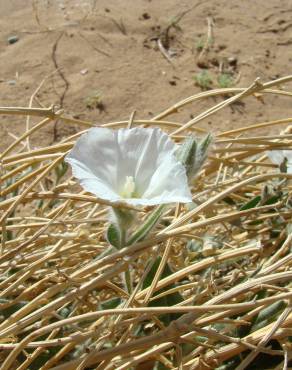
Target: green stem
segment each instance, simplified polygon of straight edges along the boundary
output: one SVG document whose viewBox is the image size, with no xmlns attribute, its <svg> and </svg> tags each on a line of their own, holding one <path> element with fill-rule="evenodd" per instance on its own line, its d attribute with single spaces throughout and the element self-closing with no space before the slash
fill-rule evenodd
<svg viewBox="0 0 292 370">
<path fill-rule="evenodd" d="M 162 204 L 155 209 L 147 218 L 143 224 L 133 233 L 130 238 L 127 238 L 127 231 L 132 220 L 133 215 L 129 212 L 123 210 L 117 209 L 113 210 L 116 217 L 119 230 L 120 238 L 120 244 L 119 249 L 122 249 L 139 241 L 144 239 L 158 222 L 162 214 L 166 207 L 166 205 Z M 123 273 L 125 284 L 125 288 L 130 295 L 133 289 L 131 277 L 130 270 L 128 270 Z"/>
<path fill-rule="evenodd" d="M 132 283 L 130 271 L 129 269 L 123 273 L 124 275 L 125 287 L 126 291 L 130 294 L 132 293 Z M 123 228 L 122 227 L 120 231 L 121 239 L 121 249 L 123 249 L 126 245 L 127 240 L 126 239 L 126 230 Z"/>
<path fill-rule="evenodd" d="M 118 250 L 125 248 L 127 244 L 127 230 L 122 223 L 119 223 L 117 227 L 117 240 L 111 240 L 111 242 L 116 245 L 114 246 L 112 245 L 97 258 L 100 259 Z M 122 279 L 124 282 L 124 288 L 130 295 L 132 291 L 132 284 L 130 272 L 128 269 L 127 271 L 123 272 L 122 275 Z M 109 241 L 110 239 L 108 235 Z M 115 243 L 112 242 L 115 241 Z"/>
</svg>

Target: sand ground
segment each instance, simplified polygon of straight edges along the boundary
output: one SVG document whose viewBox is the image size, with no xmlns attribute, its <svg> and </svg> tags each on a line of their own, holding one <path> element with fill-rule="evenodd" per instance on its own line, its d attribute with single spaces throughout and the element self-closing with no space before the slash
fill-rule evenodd
<svg viewBox="0 0 292 370">
<path fill-rule="evenodd" d="M 292 0 L 216 0 L 202 1 L 178 0 L 0 0 L 0 106 L 28 106 L 30 99 L 42 81 L 47 78 L 34 99 L 33 106 L 49 106 L 53 104 L 62 106 L 66 112 L 77 118 L 93 121 L 97 124 L 129 118 L 135 109 L 137 118 L 149 118 L 180 100 L 201 91 L 201 87 L 196 85 L 194 78 L 205 70 L 211 81 L 209 87 L 215 88 L 220 86 L 220 75 L 228 73 L 234 86 L 247 87 L 259 76 L 263 82 L 291 73 L 292 59 Z M 201 122 L 201 126 L 213 131 L 274 119 L 290 117 L 291 101 L 287 98 L 270 96 L 263 99 L 248 98 L 244 103 L 225 110 L 213 117 Z M 26 117 L 0 116 L 0 149 L 13 139 L 11 134 L 18 135 L 24 131 Z M 78 130 L 74 125 L 59 125 L 56 138 L 51 124 L 38 133 L 33 142 L 33 146 L 46 145 Z M 214 103 L 214 98 L 191 106 L 181 114 L 174 115 L 173 120 L 187 121 L 191 117 Z M 158 40 L 162 42 L 168 57 L 159 49 Z M 208 45 L 208 49 L 202 57 L 200 47 Z M 17 35 L 17 42 L 10 44 L 8 40 Z M 211 38 L 207 38 L 208 32 L 212 31 Z"/>
</svg>

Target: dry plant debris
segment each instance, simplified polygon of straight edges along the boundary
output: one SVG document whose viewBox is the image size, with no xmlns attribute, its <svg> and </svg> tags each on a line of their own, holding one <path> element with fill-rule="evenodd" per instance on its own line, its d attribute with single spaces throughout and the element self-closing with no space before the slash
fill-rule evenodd
<svg viewBox="0 0 292 370">
<path fill-rule="evenodd" d="M 60 124 L 77 123 L 87 129 L 94 124 L 71 118 L 60 109 L 0 108 L 1 115 L 38 116 L 43 119 L 27 128 L 1 155 L 1 201 L 0 310 L 1 318 L 0 329 L 1 369 L 56 369 L 141 369 L 143 365 L 156 369 L 245 369 L 261 360 L 261 365 L 286 370 L 290 361 L 292 325 L 291 300 L 292 259 L 291 254 L 291 175 L 268 159 L 266 151 L 292 149 L 291 117 L 260 123 L 218 134 L 206 162 L 192 185 L 193 203 L 189 206 L 175 205 L 166 211 L 156 229 L 144 240 L 119 250 L 110 250 L 104 233 L 107 227 L 107 208 L 110 204 L 80 190 L 63 160 L 81 132 L 48 147 L 30 149 L 30 137 L 37 134 L 39 129 L 56 121 Z M 264 98 L 265 94 L 292 97 L 292 92 L 278 88 L 292 80 L 292 75 L 263 84 L 257 79 L 249 88 L 224 88 L 201 93 L 185 99 L 150 120 L 137 120 L 133 114 L 129 121 L 107 123 L 103 127 L 156 126 L 167 132 L 179 143 L 188 135 L 204 135 L 205 131 L 195 125 L 206 117 L 216 118 L 216 112 L 249 96 Z M 169 117 L 179 109 L 200 99 L 227 95 L 231 96 L 185 123 L 172 121 Z M 129 294 L 121 277 L 125 271 L 130 271 L 134 290 Z M 278 135 L 263 134 L 260 130 L 278 125 Z M 143 220 L 151 210 L 135 209 Z"/>
</svg>

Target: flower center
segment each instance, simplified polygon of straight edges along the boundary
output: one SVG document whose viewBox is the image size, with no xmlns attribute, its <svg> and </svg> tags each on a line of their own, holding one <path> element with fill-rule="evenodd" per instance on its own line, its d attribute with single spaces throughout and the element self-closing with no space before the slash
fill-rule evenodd
<svg viewBox="0 0 292 370">
<path fill-rule="evenodd" d="M 136 187 L 134 179 L 132 176 L 126 176 L 126 180 L 121 192 L 121 196 L 125 198 L 129 198 L 133 197 L 136 189 Z"/>
</svg>

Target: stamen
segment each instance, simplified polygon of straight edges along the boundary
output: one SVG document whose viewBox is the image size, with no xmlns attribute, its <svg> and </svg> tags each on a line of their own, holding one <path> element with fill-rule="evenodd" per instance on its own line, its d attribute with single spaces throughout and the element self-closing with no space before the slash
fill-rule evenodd
<svg viewBox="0 0 292 370">
<path fill-rule="evenodd" d="M 123 188 L 121 194 L 121 196 L 125 198 L 129 198 L 133 197 L 134 192 L 136 187 L 134 179 L 132 176 L 126 176 L 126 180 Z"/>
</svg>

